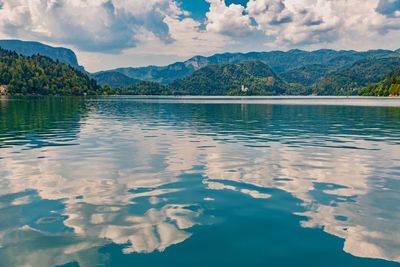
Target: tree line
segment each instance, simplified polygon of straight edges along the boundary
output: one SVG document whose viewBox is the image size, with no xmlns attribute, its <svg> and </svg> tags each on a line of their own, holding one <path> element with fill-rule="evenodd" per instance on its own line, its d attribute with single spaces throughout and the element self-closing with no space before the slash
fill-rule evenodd
<svg viewBox="0 0 400 267">
<path fill-rule="evenodd" d="M 37 55 L 29 56 L 23 56 L 11 51 L 5 50 L 0 48 L 0 85 L 6 85 L 8 89 L 8 94 L 35 95 L 74 95 L 97 94 L 101 93 L 102 89 L 94 79 L 90 79 L 86 73 L 79 71 L 68 65 L 51 59 L 44 56 Z"/>
</svg>

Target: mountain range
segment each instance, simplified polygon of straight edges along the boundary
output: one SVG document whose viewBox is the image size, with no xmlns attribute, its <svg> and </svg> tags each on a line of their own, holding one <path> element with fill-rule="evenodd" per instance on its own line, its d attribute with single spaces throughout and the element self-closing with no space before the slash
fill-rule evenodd
<svg viewBox="0 0 400 267">
<path fill-rule="evenodd" d="M 102 71 L 101 74 L 110 73 L 110 78 L 118 73 L 123 74 L 128 78 L 161 83 L 172 89 L 173 93 L 188 94 L 214 95 L 228 92 L 222 88 L 234 87 L 238 90 L 238 83 L 253 89 L 246 94 L 270 94 L 270 91 L 259 90 L 247 79 L 238 79 L 239 76 L 232 76 L 226 72 L 219 72 L 219 70 L 235 68 L 236 63 L 256 61 L 267 65 L 273 73 L 276 81 L 283 81 L 279 85 L 282 90 L 273 90 L 274 94 L 306 94 L 329 95 L 357 95 L 360 89 L 371 83 L 376 83 L 382 80 L 386 74 L 400 67 L 400 51 L 382 50 L 373 50 L 360 52 L 351 50 L 339 50 L 322 49 L 314 51 L 291 50 L 286 52 L 281 51 L 217 54 L 209 57 L 197 56 L 183 62 L 177 62 L 167 66 L 154 66 L 134 68 L 119 68 L 109 71 Z M 111 85 L 110 81 L 103 80 L 102 82 Z M 131 86 L 131 93 L 136 90 Z M 229 68 L 226 64 L 232 64 Z M 221 80 L 225 81 L 222 85 Z"/>
<path fill-rule="evenodd" d="M 188 76 L 197 70 L 209 65 L 232 63 L 238 63 L 244 61 L 257 60 L 269 65 L 277 74 L 283 77 L 293 75 L 293 72 L 297 73 L 302 71 L 304 67 L 313 73 L 318 72 L 318 74 L 311 82 L 313 83 L 325 74 L 338 68 L 355 63 L 356 61 L 368 58 L 394 55 L 399 56 L 399 52 L 387 50 L 374 50 L 362 52 L 354 51 L 339 51 L 327 49 L 318 50 L 309 52 L 295 49 L 285 52 L 281 51 L 261 52 L 239 53 L 231 53 L 217 54 L 209 57 L 197 56 L 191 58 L 183 62 L 178 62 L 165 66 L 153 66 L 134 68 L 118 68 L 110 71 L 118 72 L 135 79 L 159 82 L 165 84 L 169 84 L 177 79 Z M 294 82 L 299 81 L 295 79 Z"/>
<path fill-rule="evenodd" d="M 354 95 L 361 94 L 379 95 L 379 86 L 371 86 L 384 81 L 385 77 L 400 67 L 400 50 L 377 50 L 363 51 L 322 49 L 314 51 L 307 51 L 299 50 L 239 53 L 229 53 L 217 54 L 209 57 L 195 56 L 183 62 L 178 62 L 165 66 L 153 66 L 133 68 L 121 68 L 93 73 L 88 73 L 78 63 L 77 58 L 73 51 L 68 49 L 51 47 L 37 42 L 28 42 L 16 40 L 0 40 L 0 47 L 14 51 L 21 55 L 30 56 L 40 54 L 61 63 L 65 63 L 87 75 L 89 80 L 94 79 L 105 88 L 103 93 L 130 94 L 155 94 L 232 95 L 307 95 L 311 94 L 322 95 Z M 244 87 L 250 90 L 240 90 Z M 369 91 L 364 89 L 368 87 Z"/>
</svg>

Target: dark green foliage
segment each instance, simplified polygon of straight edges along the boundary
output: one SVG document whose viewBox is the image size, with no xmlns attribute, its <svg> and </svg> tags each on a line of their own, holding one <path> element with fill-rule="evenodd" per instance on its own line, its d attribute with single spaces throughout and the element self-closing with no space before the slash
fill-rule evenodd
<svg viewBox="0 0 400 267">
<path fill-rule="evenodd" d="M 8 85 L 8 94 L 16 94 L 61 95 L 73 95 L 94 94 L 98 93 L 100 89 L 95 80 L 90 79 L 87 75 L 77 70 L 66 64 L 56 62 L 47 57 L 36 55 L 30 57 L 19 55 L 16 53 L 0 49 L 0 84 L 4 85 Z"/>
<path fill-rule="evenodd" d="M 135 85 L 116 89 L 116 93 L 122 95 L 173 95 L 178 93 L 176 92 L 169 87 L 165 85 L 163 85 L 159 83 L 154 82 L 142 81 Z"/>
<path fill-rule="evenodd" d="M 311 65 L 306 65 L 301 67 L 290 70 L 279 75 L 285 80 L 285 81 L 290 83 L 294 83 L 305 86 L 309 86 L 319 81 L 319 79 L 328 73 L 331 69 L 331 68 L 326 65 L 322 64 L 309 64 Z"/>
<path fill-rule="evenodd" d="M 387 75 L 383 81 L 379 83 L 375 84 L 370 84 L 366 87 L 360 90 L 360 95 L 369 96 L 399 96 L 400 94 L 400 68 L 398 68 Z"/>
<path fill-rule="evenodd" d="M 259 61 L 247 61 L 237 64 L 228 64 L 210 65 L 195 72 L 188 77 L 176 80 L 175 82 L 169 85 L 177 91 L 190 95 L 220 95 L 235 94 L 235 92 L 240 92 L 242 85 L 249 88 L 249 92 L 266 95 L 285 94 L 288 85 L 275 74 L 270 67 Z"/>
<path fill-rule="evenodd" d="M 350 66 L 339 69 L 325 76 L 321 81 L 314 85 L 313 92 L 319 95 L 357 95 L 360 88 L 365 86 L 369 83 L 375 83 L 380 81 L 384 78 L 385 74 L 390 72 L 400 66 L 400 56 L 393 56 L 391 57 L 373 58 L 361 60 Z"/>
<path fill-rule="evenodd" d="M 140 82 L 141 81 L 127 76 L 121 73 L 113 71 L 101 71 L 103 72 L 99 72 L 92 75 L 90 76 L 93 78 L 101 85 L 107 85 L 114 88 L 117 87 L 131 86 L 136 84 Z"/>
<path fill-rule="evenodd" d="M 164 84 L 168 84 L 179 78 L 187 76 L 191 74 L 195 71 L 194 67 L 181 62 L 178 62 L 164 67 L 152 66 L 136 68 L 121 68 L 113 70 L 119 72 L 129 77 L 141 80 L 159 82 Z"/>
<path fill-rule="evenodd" d="M 389 50 L 373 50 L 365 52 L 349 51 L 338 51 L 325 49 L 310 52 L 299 50 L 291 50 L 287 52 L 278 51 L 264 52 L 236 53 L 231 53 L 217 54 L 209 57 L 197 56 L 183 62 L 179 62 L 166 66 L 159 67 L 155 66 L 136 68 L 121 68 L 114 70 L 121 73 L 129 77 L 142 80 L 154 81 L 168 84 L 179 78 L 187 77 L 197 70 L 209 65 L 233 63 L 238 63 L 251 60 L 258 60 L 270 66 L 279 75 L 282 73 L 308 65 L 317 64 L 323 65 L 330 70 L 334 70 L 341 67 L 350 65 L 359 60 L 372 57 L 392 55 L 397 53 Z M 320 78 L 325 73 L 322 72 Z"/>
<path fill-rule="evenodd" d="M 26 41 L 16 40 L 0 40 L 0 47 L 7 50 L 13 51 L 19 54 L 26 56 L 32 56 L 37 54 L 51 58 L 55 61 L 59 61 L 63 63 L 67 64 L 79 70 L 84 71 L 83 67 L 79 66 L 76 55 L 72 50 L 60 47 L 53 47 L 37 42 Z"/>
<path fill-rule="evenodd" d="M 323 95 L 398 95 L 398 82 L 388 76 L 383 82 L 376 84 L 384 79 L 386 74 L 400 67 L 400 56 L 397 51 L 381 50 L 375 50 L 366 52 L 323 50 L 309 52 L 298 50 L 292 50 L 287 52 L 275 51 L 270 52 L 234 53 L 219 54 L 209 57 L 196 56 L 184 62 L 179 62 L 165 67 L 125 68 L 109 71 L 100 72 L 90 75 L 101 84 L 101 88 L 85 74 L 67 65 L 43 56 L 35 55 L 27 57 L 15 53 L 0 49 L 0 85 L 8 85 L 1 88 L 2 92 L 6 88 L 12 94 L 71 95 L 96 94 L 161 95 L 306 95 L 312 94 Z M 30 53 L 37 48 L 35 43 L 16 41 L 25 55 Z M 73 66 L 75 55 L 70 59 L 69 50 L 65 50 Z M 61 59 L 63 54 L 58 49 L 49 47 L 50 51 L 57 50 Z M 245 92 L 241 90 L 242 84 L 250 90 Z M 47 51 L 47 46 L 42 45 L 42 51 Z M 137 77 L 148 81 L 139 81 Z"/>
<path fill-rule="evenodd" d="M 27 98 L 23 96 L 16 96 L 12 98 L 17 101 L 9 101 L 6 106 L 0 109 L 0 134 L 3 134 L 7 131 L 22 132 L 20 131 L 38 132 L 51 129 L 63 129 L 65 130 L 72 126 L 75 128 L 79 128 L 79 119 L 88 112 L 88 108 L 85 103 L 84 97 L 64 97 L 40 96 L 30 97 L 28 101 L 26 101 Z M 59 123 L 59 127 L 54 126 Z"/>
<path fill-rule="evenodd" d="M 101 88 L 101 94 L 104 95 L 117 95 L 118 93 L 116 89 L 117 88 L 113 88 L 106 84 L 107 85 L 102 85 Z"/>
</svg>

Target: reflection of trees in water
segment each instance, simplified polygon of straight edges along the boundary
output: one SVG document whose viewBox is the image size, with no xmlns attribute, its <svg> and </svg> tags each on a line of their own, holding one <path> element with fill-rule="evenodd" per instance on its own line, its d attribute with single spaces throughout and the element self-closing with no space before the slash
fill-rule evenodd
<svg viewBox="0 0 400 267">
<path fill-rule="evenodd" d="M 88 106 L 84 98 L 76 97 L 16 97 L 10 98 L 5 96 L 1 98 L 0 105 L 0 146 L 9 145 L 19 145 L 28 144 L 36 147 L 61 144 L 74 140 L 79 131 L 81 119 L 88 114 Z"/>
<path fill-rule="evenodd" d="M 127 99 L 123 101 L 104 101 L 96 103 L 98 111 L 109 116 L 143 125 L 187 128 L 201 134 L 211 132 L 217 136 L 233 141 L 266 142 L 274 141 L 288 144 L 307 145 L 319 145 L 332 140 L 334 147 L 347 142 L 342 137 L 350 136 L 354 140 L 362 140 L 366 138 L 371 141 L 381 140 L 399 143 L 398 129 L 400 129 L 400 108 L 390 107 L 326 106 L 278 105 L 240 104 L 201 104 L 140 102 Z M 312 137 L 314 144 L 309 143 Z"/>
<path fill-rule="evenodd" d="M 395 145 L 399 143 L 400 109 L 388 107 L 316 106 L 302 106 L 214 104 L 174 104 L 140 103 L 126 101 L 112 108 L 128 120 L 131 118 L 147 127 L 155 127 L 160 126 L 173 129 L 188 130 L 209 146 L 206 151 L 201 152 L 206 156 L 202 160 L 206 166 L 205 175 L 210 178 L 226 179 L 269 188 L 279 188 L 291 193 L 309 206 L 310 211 L 303 214 L 310 218 L 302 225 L 306 227 L 324 227 L 325 231 L 345 239 L 345 250 L 357 256 L 389 259 L 395 261 L 400 260 L 396 254 L 398 243 L 398 236 L 392 232 L 399 218 L 393 219 L 392 208 L 385 208 L 380 205 L 388 196 L 375 193 L 381 190 L 369 180 L 379 176 L 383 179 L 396 179 L 395 175 L 387 172 L 396 153 Z M 326 193 L 339 200 L 326 204 L 312 192 L 319 194 Z M 320 190 L 315 186 L 319 183 L 339 186 L 339 188 Z M 233 187 L 220 184 L 219 187 L 237 191 Z M 380 217 L 374 216 L 372 210 L 381 212 Z M 276 182 L 272 178 L 284 178 Z M 258 192 L 253 190 L 252 195 L 257 196 Z M 215 187 L 215 182 L 206 182 Z M 107 102 L 103 110 L 108 110 Z M 224 145 L 216 144 L 222 140 Z M 184 140 L 177 140 L 176 145 Z"/>
<path fill-rule="evenodd" d="M 201 212 L 196 205 L 182 198 L 170 202 L 167 195 L 179 190 L 175 188 L 157 188 L 176 181 L 182 167 L 165 170 L 155 162 L 167 160 L 160 151 L 160 147 L 151 140 L 145 138 L 138 127 L 129 128 L 129 132 L 122 133 L 121 121 L 97 117 L 103 114 L 99 111 L 86 119 L 84 124 L 78 124 L 80 146 L 50 147 L 44 143 L 45 149 L 30 148 L 19 155 L 8 153 L 23 150 L 23 146 L 10 146 L 2 148 L 6 155 L 0 162 L 0 189 L 1 195 L 7 195 L 11 192 L 20 192 L 30 188 L 36 197 L 19 196 L 11 203 L 0 203 L 0 209 L 6 208 L 10 211 L 27 208 L 34 198 L 38 199 L 36 205 L 40 206 L 50 200 L 64 207 L 53 214 L 48 210 L 44 218 L 40 218 L 42 229 L 35 223 L 21 229 L 22 225 L 12 225 L 20 219 L 20 215 L 5 219 L 8 227 L 0 227 L 1 246 L 5 247 L 0 254 L 4 258 L 3 262 L 16 263 L 21 267 L 30 263 L 36 266 L 49 266 L 70 261 L 76 259 L 83 266 L 95 266 L 99 259 L 98 248 L 112 242 L 123 246 L 125 253 L 162 251 L 172 245 L 182 242 L 192 235 L 186 230 L 196 224 Z M 53 228 L 52 222 L 56 217 L 66 229 L 72 229 L 73 233 L 66 231 L 54 236 L 46 228 Z M 49 123 L 48 131 L 56 133 L 50 141 L 63 137 L 64 133 L 51 128 L 61 125 Z M 107 141 L 112 137 L 120 138 L 116 143 Z M 139 162 L 131 153 L 136 151 L 140 157 Z M 143 210 L 136 212 L 131 209 L 139 205 Z M 14 244 L 18 244 L 18 251 L 14 250 Z M 143 192 L 131 191 L 142 188 Z M 59 120 L 67 120 L 63 115 Z M 36 249 L 36 244 L 42 248 Z M 139 144 L 134 140 L 141 140 Z"/>
<path fill-rule="evenodd" d="M 195 104 L 161 103 L 130 101 L 130 99 L 109 101 L 105 99 L 95 99 L 89 100 L 78 97 L 24 97 L 9 99 L 4 96 L 0 102 L 0 134 L 3 140 L 17 139 L 21 142 L 38 143 L 52 139 L 65 140 L 73 140 L 79 130 L 81 119 L 89 115 L 91 109 L 95 114 L 118 120 L 126 119 L 139 124 L 175 126 L 193 128 L 200 133 L 211 131 L 221 136 L 238 134 L 250 137 L 262 134 L 270 138 L 264 141 L 283 141 L 292 136 L 305 136 L 321 137 L 340 135 L 370 136 L 371 138 L 392 137 L 397 140 L 397 131 L 400 127 L 400 108 L 380 107 L 322 106 L 235 104 Z"/>
<path fill-rule="evenodd" d="M 205 150 L 193 152 L 204 154 L 205 176 L 212 179 L 206 184 L 214 189 L 223 188 L 238 191 L 235 187 L 213 182 L 212 178 L 240 182 L 270 188 L 280 188 L 302 200 L 309 209 L 305 214 L 309 219 L 301 224 L 306 227 L 323 227 L 326 232 L 345 239 L 344 249 L 351 254 L 362 257 L 382 258 L 394 261 L 400 261 L 396 254 L 399 236 L 393 231 L 399 219 L 393 212 L 393 207 L 382 207 L 381 203 L 388 200 L 388 194 L 378 194 L 381 189 L 373 182 L 377 179 L 396 179 L 396 175 L 389 171 L 396 153 L 396 147 L 399 143 L 400 109 L 388 107 L 320 106 L 243 105 L 229 104 L 187 104 L 141 103 L 125 101 L 109 109 L 108 102 L 99 107 L 104 111 L 116 112 L 128 121 L 133 120 L 147 128 L 162 126 L 173 131 L 188 131 L 209 147 Z M 318 189 L 318 183 L 334 186 L 332 188 Z M 333 201 L 326 203 L 318 196 L 325 195 Z M 181 148 L 183 140 L 176 140 L 174 144 Z M 256 196 L 260 193 L 253 190 L 252 195 Z M 380 212 L 380 217 L 375 216 L 374 212 Z M 388 202 L 396 201 L 397 196 Z M 273 178 L 283 178 L 277 181 Z M 219 145 L 220 140 L 225 144 Z"/>
<path fill-rule="evenodd" d="M 51 160 L 35 160 L 25 165 L 24 159 L 34 158 L 36 150 L 27 151 L 17 157 L 4 159 L 0 165 L 9 180 L 4 192 L 19 192 L 27 187 L 35 189 L 42 199 L 54 200 L 65 204 L 63 223 L 77 234 L 59 237 L 60 247 L 54 248 L 48 245 L 56 237 L 38 232 L 34 229 L 17 230 L 0 234 L 15 244 L 28 244 L 18 248 L 25 249 L 24 257 L 20 256 L 21 262 L 33 262 L 38 259 L 52 261 L 55 255 L 62 255 L 57 263 L 76 258 L 82 266 L 92 266 L 99 257 L 96 249 L 112 241 L 121 245 L 127 253 L 160 251 L 189 237 L 191 231 L 185 230 L 196 224 L 201 212 L 192 208 L 203 201 L 192 197 L 198 193 L 189 191 L 197 187 L 234 190 L 258 198 L 268 198 L 270 194 L 263 192 L 261 188 L 279 188 L 299 198 L 310 212 L 301 213 L 309 218 L 302 226 L 309 227 L 324 227 L 327 232 L 346 239 L 345 250 L 357 255 L 393 259 L 396 236 L 391 233 L 397 219 L 384 221 L 385 229 L 378 229 L 371 211 L 382 210 L 378 202 L 387 196 L 368 197 L 374 189 L 369 178 L 380 170 L 372 167 L 370 161 L 379 158 L 385 171 L 389 166 L 382 160 L 394 158 L 393 144 L 398 136 L 400 110 L 391 108 L 275 106 L 267 105 L 203 105 L 143 103 L 131 101 L 112 101 L 68 102 L 63 108 L 64 102 L 50 101 L 45 109 L 38 106 L 26 108 L 23 113 L 33 124 L 27 129 L 19 130 L 37 134 L 43 126 L 53 139 L 63 138 L 71 132 L 75 138 L 79 130 L 79 147 L 50 148 L 43 154 Z M 206 185 L 177 185 L 180 174 L 199 165 L 205 168 L 195 172 L 204 176 L 191 179 Z M 360 138 L 379 142 L 380 148 L 386 148 L 384 153 L 371 154 L 368 142 L 358 142 Z M 48 242 L 45 250 L 32 249 L 40 238 Z M 32 118 L 26 115 L 31 109 L 43 111 Z M 325 194 L 340 201 L 324 204 Z M 318 188 L 318 184 L 342 185 L 337 188 Z M 363 217 L 357 213 L 357 205 L 363 206 Z M 188 190 L 186 198 L 176 194 L 180 191 Z M 132 207 L 143 206 L 142 212 L 135 212 Z M 83 114 L 88 114 L 83 125 L 79 122 Z M 339 149 L 333 150 L 323 145 L 329 143 Z M 365 148 L 348 150 L 344 142 L 350 147 Z M 337 220 L 337 216 L 347 217 L 344 221 Z M 22 203 L 27 200 L 19 199 L 14 203 Z M 8 257 L 18 253 L 14 251 Z"/>
</svg>

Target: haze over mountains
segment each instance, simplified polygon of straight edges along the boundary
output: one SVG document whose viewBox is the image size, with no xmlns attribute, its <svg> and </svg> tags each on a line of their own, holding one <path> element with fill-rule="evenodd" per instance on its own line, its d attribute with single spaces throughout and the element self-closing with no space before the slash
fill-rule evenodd
<svg viewBox="0 0 400 267">
<path fill-rule="evenodd" d="M 195 56 L 183 62 L 178 62 L 165 66 L 153 66 L 134 68 L 119 68 L 90 74 L 85 72 L 87 74 L 101 85 L 106 85 L 114 90 L 107 88 L 106 92 L 136 94 L 177 94 L 212 95 L 243 94 L 239 89 L 243 85 L 250 89 L 245 94 L 258 95 L 293 95 L 298 94 L 305 95 L 309 94 L 326 95 L 356 95 L 360 93 L 360 89 L 371 83 L 377 83 L 383 81 L 385 77 L 400 67 L 400 50 L 373 50 L 361 52 L 351 50 L 343 51 L 324 49 L 309 52 L 295 49 L 285 52 L 281 51 L 217 54 L 209 57 Z M 16 40 L 2 40 L 0 44 L 2 48 L 15 51 L 20 54 L 28 56 L 39 54 L 69 65 L 78 70 L 84 71 L 83 67 L 79 66 L 76 56 L 73 51 L 63 48 L 55 48 L 36 42 L 28 42 Z"/>
</svg>

